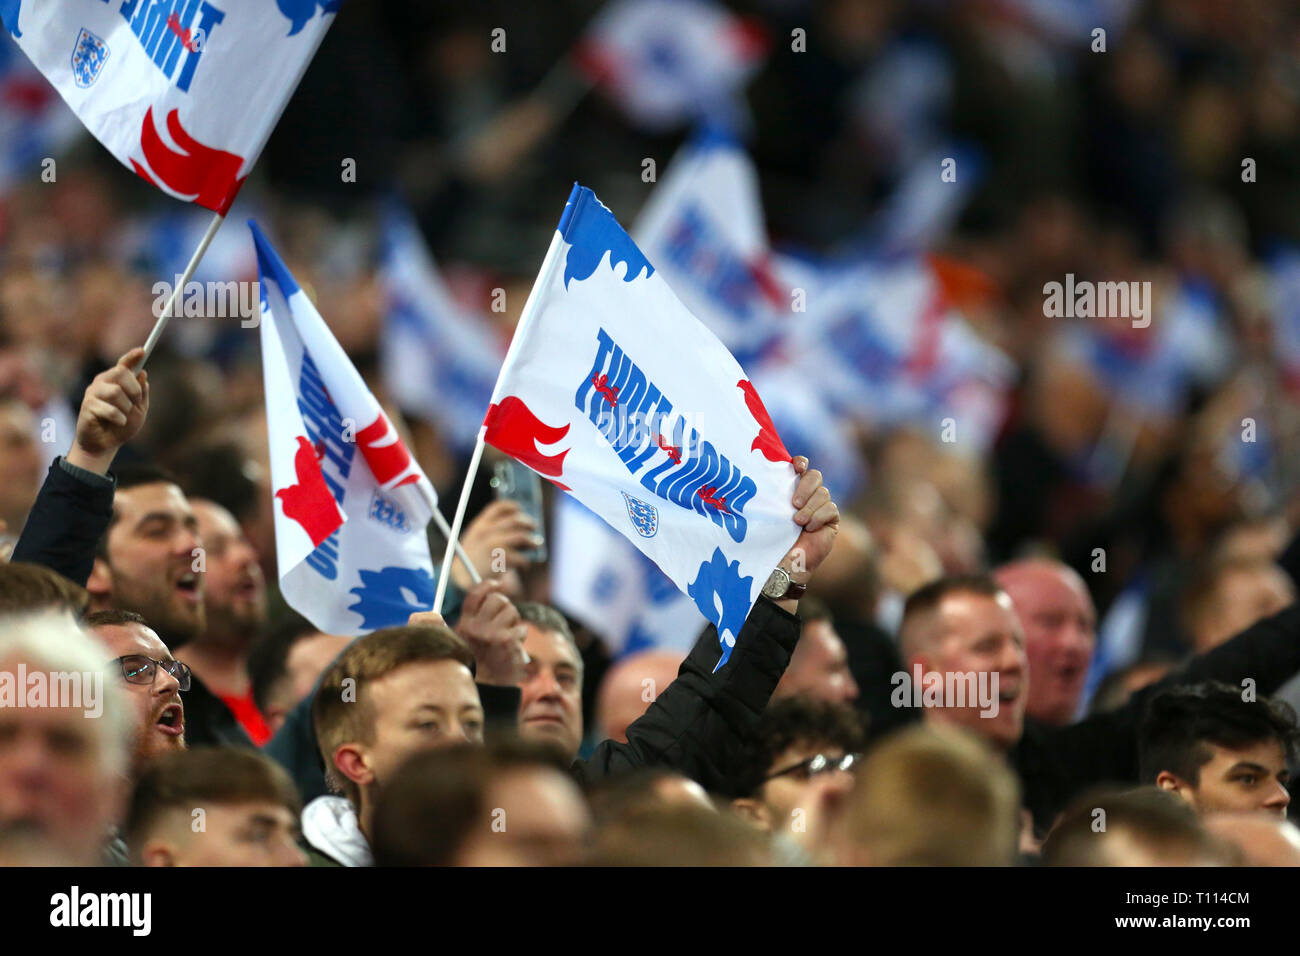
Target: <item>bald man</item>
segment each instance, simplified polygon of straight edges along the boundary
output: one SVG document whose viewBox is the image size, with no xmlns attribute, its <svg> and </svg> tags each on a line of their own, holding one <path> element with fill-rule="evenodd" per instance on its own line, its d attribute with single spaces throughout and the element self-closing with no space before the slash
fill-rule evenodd
<svg viewBox="0 0 1300 956">
<path fill-rule="evenodd" d="M 661 691 L 675 679 L 684 657 L 682 653 L 665 650 L 647 650 L 628 655 L 610 667 L 600 685 L 597 696 L 597 722 L 603 737 L 621 743 L 626 743 L 626 728 L 641 716 Z"/>
<path fill-rule="evenodd" d="M 1096 611 L 1085 583 L 1073 569 L 1058 561 L 1036 557 L 1003 565 L 994 574 L 996 581 L 1010 597 L 1024 633 L 1029 670 L 1027 715 L 1051 726 L 1065 726 L 1073 721 L 1078 709 L 1096 638 Z"/>
</svg>

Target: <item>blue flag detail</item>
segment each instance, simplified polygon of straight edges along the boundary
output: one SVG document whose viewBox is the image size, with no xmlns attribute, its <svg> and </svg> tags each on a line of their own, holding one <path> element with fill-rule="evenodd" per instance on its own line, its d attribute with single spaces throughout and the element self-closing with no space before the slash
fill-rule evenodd
<svg viewBox="0 0 1300 956">
<path fill-rule="evenodd" d="M 20 8 L 22 0 L 0 0 L 0 19 L 13 37 L 17 38 L 22 36 L 18 29 Z"/>
<path fill-rule="evenodd" d="M 738 561 L 730 562 L 719 548 L 715 548 L 711 558 L 701 564 L 696 578 L 688 587 L 688 593 L 706 619 L 713 623 L 717 629 L 722 650 L 722 656 L 715 668 L 715 672 L 727 663 L 749 610 L 753 577 L 740 577 Z M 733 638 L 730 645 L 723 635 L 728 630 Z"/>
<path fill-rule="evenodd" d="M 324 15 L 337 12 L 343 0 L 275 0 L 282 14 L 290 20 L 292 26 L 287 36 L 292 36 L 298 33 L 315 15 L 318 6 Z"/>
<path fill-rule="evenodd" d="M 424 568 L 386 567 L 379 571 L 363 570 L 359 572 L 363 584 L 348 591 L 359 599 L 347 608 L 363 616 L 362 627 L 368 630 L 405 624 L 412 613 L 431 610 L 436 594 L 436 582 Z"/>
<path fill-rule="evenodd" d="M 571 246 L 566 257 L 564 283 L 567 290 L 571 279 L 586 280 L 593 274 L 608 251 L 611 269 L 619 262 L 625 263 L 627 269 L 622 281 L 629 282 L 641 277 L 643 271 L 647 278 L 654 273 L 654 267 L 619 224 L 611 212 L 601 204 L 590 189 L 575 184 L 558 227 L 562 236 Z"/>
</svg>

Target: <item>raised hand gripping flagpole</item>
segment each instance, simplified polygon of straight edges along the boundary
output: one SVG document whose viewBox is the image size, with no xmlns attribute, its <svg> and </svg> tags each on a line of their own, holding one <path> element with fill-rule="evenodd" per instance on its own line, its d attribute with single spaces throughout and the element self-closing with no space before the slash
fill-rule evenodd
<svg viewBox="0 0 1300 956">
<path fill-rule="evenodd" d="M 553 237 L 537 279 L 530 292 L 518 322 L 490 400 L 490 407 L 497 403 L 505 371 L 510 367 L 523 339 L 523 334 L 536 313 L 539 291 L 549 286 L 554 271 L 561 262 L 564 242 L 558 228 Z M 487 427 L 485 422 L 479 429 L 469 467 L 460 495 L 452 525 L 447 534 L 448 540 L 438 578 L 436 594 L 432 610 L 436 613 L 441 613 L 449 576 L 451 559 L 455 548 L 459 547 L 458 536 L 463 523 L 469 497 L 484 449 Z"/>
<path fill-rule="evenodd" d="M 161 314 L 155 323 L 145 343 L 143 355 L 133 370 L 137 372 L 143 368 L 160 338 L 175 310 L 176 305 L 184 289 L 192 278 L 198 266 L 224 219 L 224 214 L 214 213 L 213 218 L 189 262 L 179 282 L 172 292 Z"/>
</svg>

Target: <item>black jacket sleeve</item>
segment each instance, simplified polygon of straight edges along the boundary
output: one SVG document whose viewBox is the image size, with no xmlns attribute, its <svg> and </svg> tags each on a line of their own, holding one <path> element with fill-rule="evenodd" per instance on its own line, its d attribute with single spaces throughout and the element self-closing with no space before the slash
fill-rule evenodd
<svg viewBox="0 0 1300 956">
<path fill-rule="evenodd" d="M 649 766 L 667 767 L 699 782 L 706 790 L 732 797 L 744 748 L 789 662 L 800 634 L 800 620 L 762 597 L 750 611 L 727 664 L 713 673 L 721 655 L 717 633 L 711 626 L 701 636 L 679 670 L 678 676 L 627 730 L 627 744 L 604 740 L 587 760 L 574 763 L 573 772 L 581 782 Z"/>
<path fill-rule="evenodd" d="M 1293 604 L 1282 611 L 1260 621 L 1222 645 L 1197 656 L 1156 683 L 1134 694 L 1125 706 L 1114 712 L 1098 714 L 1071 726 L 1050 729 L 1036 724 L 1027 724 L 1025 734 L 1012 757 L 1025 787 L 1025 802 L 1040 829 L 1047 826 L 1070 798 L 1091 786 L 1107 783 L 1134 784 L 1138 782 L 1137 736 L 1139 723 L 1151 697 L 1168 687 L 1213 680 L 1239 685 L 1243 679 L 1254 679 L 1257 693 L 1264 695 L 1274 692 L 1300 669 L 1300 604 Z"/>
<path fill-rule="evenodd" d="M 80 586 L 85 586 L 93 568 L 96 546 L 111 522 L 115 480 L 66 464 L 61 457 L 52 463 L 13 552 L 12 560 L 40 564 L 59 573 Z"/>
</svg>

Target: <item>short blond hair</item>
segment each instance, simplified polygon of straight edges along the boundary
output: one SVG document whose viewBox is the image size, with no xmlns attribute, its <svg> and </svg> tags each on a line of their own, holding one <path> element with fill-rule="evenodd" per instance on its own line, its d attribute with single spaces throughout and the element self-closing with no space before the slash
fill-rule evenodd
<svg viewBox="0 0 1300 956">
<path fill-rule="evenodd" d="M 893 734 L 872 751 L 856 775 L 856 783 L 846 817 L 848 843 L 874 866 L 920 865 L 927 866 L 996 866 L 1013 864 L 1018 844 L 1020 795 L 1018 782 L 1004 759 L 972 734 L 958 729 L 918 726 Z"/>
<path fill-rule="evenodd" d="M 368 684 L 408 664 L 446 660 L 457 661 L 473 671 L 474 657 L 467 644 L 448 628 L 435 625 L 405 626 L 377 630 L 351 643 L 326 670 L 312 703 L 313 725 L 329 783 L 356 805 L 361 793 L 356 784 L 338 772 L 333 763 L 333 755 L 339 746 L 350 742 L 373 743 L 375 714 L 373 702 L 365 691 Z M 345 692 L 350 688 L 354 690 L 351 701 Z"/>
</svg>

